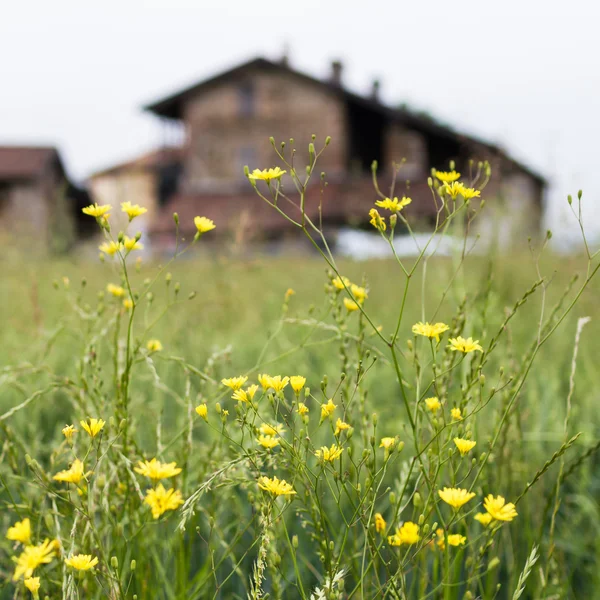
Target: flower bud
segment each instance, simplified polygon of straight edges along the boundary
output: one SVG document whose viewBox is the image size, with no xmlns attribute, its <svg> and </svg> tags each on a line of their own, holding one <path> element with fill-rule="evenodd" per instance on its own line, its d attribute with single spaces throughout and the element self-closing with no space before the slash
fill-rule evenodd
<svg viewBox="0 0 600 600">
<path fill-rule="evenodd" d="M 494 557 L 489 561 L 488 566 L 488 571 L 492 570 L 499 566 L 500 562 L 500 560 L 498 557 Z"/>
<path fill-rule="evenodd" d="M 417 492 L 416 491 L 413 497 L 413 504 L 416 509 L 422 505 L 422 500 L 421 495 Z"/>
<path fill-rule="evenodd" d="M 114 569 L 118 569 L 118 559 L 116 556 L 112 556 L 110 560 L 111 565 Z"/>
<path fill-rule="evenodd" d="M 215 408 L 216 412 L 220 414 L 222 409 L 220 404 L 218 401 L 215 405 Z"/>
<path fill-rule="evenodd" d="M 133 571 L 135 571 L 137 564 L 135 559 L 133 560 L 131 560 L 130 566 L 130 570 Z"/>
<path fill-rule="evenodd" d="M 395 505 L 397 500 L 395 492 L 391 491 L 389 495 L 389 500 L 391 505 Z"/>
<path fill-rule="evenodd" d="M 583 192 L 581 191 L 583 190 L 579 190 L 577 196 L 578 194 L 578 199 L 581 200 Z"/>
<path fill-rule="evenodd" d="M 430 528 L 429 524 L 425 523 L 422 529 L 423 534 L 426 535 L 429 533 L 430 529 Z"/>
<path fill-rule="evenodd" d="M 292 545 L 296 550 L 299 546 L 299 542 L 298 537 L 297 535 L 293 535 L 292 540 Z"/>
<path fill-rule="evenodd" d="M 179 216 L 177 212 L 174 212 L 173 215 L 174 224 L 179 225 Z"/>
<path fill-rule="evenodd" d="M 325 140 L 325 146 L 328 146 L 331 142 L 331 138 L 332 140 L 331 136 L 327 136 Z"/>
<path fill-rule="evenodd" d="M 421 527 L 422 526 L 425 520 L 425 516 L 424 514 L 420 514 L 418 519 L 418 523 Z"/>
</svg>

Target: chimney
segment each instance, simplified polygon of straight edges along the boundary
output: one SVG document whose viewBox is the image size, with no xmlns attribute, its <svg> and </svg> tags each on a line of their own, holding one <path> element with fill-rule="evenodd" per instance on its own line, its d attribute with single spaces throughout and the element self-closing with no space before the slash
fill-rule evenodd
<svg viewBox="0 0 600 600">
<path fill-rule="evenodd" d="M 285 67 L 289 67 L 289 55 L 290 53 L 289 44 L 285 43 L 283 49 L 282 56 L 281 54 L 280 62 L 281 66 Z"/>
<path fill-rule="evenodd" d="M 343 65 L 341 61 L 337 60 L 331 62 L 331 67 L 330 84 L 341 87 L 342 83 L 342 77 Z"/>
<path fill-rule="evenodd" d="M 374 102 L 379 102 L 380 100 L 380 82 L 378 79 L 374 79 L 372 83 L 371 98 Z"/>
</svg>

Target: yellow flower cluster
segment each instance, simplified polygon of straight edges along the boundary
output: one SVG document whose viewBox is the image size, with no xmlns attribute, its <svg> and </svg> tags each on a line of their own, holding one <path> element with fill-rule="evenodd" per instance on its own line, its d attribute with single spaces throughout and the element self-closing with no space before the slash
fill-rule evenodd
<svg viewBox="0 0 600 600">
<path fill-rule="evenodd" d="M 161 483 L 156 488 L 148 490 L 144 500 L 144 502 L 150 506 L 152 515 L 154 519 L 157 519 L 167 511 L 171 511 L 175 510 L 184 503 L 181 494 L 181 492 L 172 488 L 167 490 Z"/>
<path fill-rule="evenodd" d="M 449 339 L 449 346 L 450 350 L 455 351 L 461 352 L 465 354 L 477 351 L 483 352 L 483 349 L 479 343 L 479 340 L 474 340 L 470 337 L 466 338 L 459 336 L 458 337 Z"/>
<path fill-rule="evenodd" d="M 392 199 L 386 197 L 384 200 L 379 200 L 375 202 L 375 205 L 379 207 L 390 211 L 395 213 L 401 211 L 405 206 L 409 205 L 412 201 L 412 199 L 408 197 L 404 196 L 399 200 L 396 196 Z"/>
<path fill-rule="evenodd" d="M 259 170 L 261 169 L 254 169 L 251 174 L 248 175 L 248 178 L 252 181 L 262 180 L 269 183 L 273 180 L 278 180 L 288 171 L 282 170 L 278 167 Z"/>
<path fill-rule="evenodd" d="M 372 225 L 381 232 L 386 232 L 387 226 L 385 220 L 374 207 L 369 212 L 371 226 Z"/>
<path fill-rule="evenodd" d="M 279 480 L 277 477 L 269 478 L 265 476 L 261 476 L 258 480 L 258 484 L 259 488 L 270 493 L 275 496 L 288 495 L 294 495 L 296 492 L 291 484 L 288 483 L 284 480 Z"/>
<path fill-rule="evenodd" d="M 134 471 L 153 480 L 159 480 L 173 477 L 181 473 L 182 469 L 176 466 L 176 462 L 167 463 L 163 463 L 154 458 L 149 461 L 139 461 L 138 466 L 134 468 Z"/>
<path fill-rule="evenodd" d="M 332 462 L 341 456 L 343 452 L 343 448 L 338 446 L 334 444 L 330 448 L 323 446 L 315 452 L 315 456 L 324 462 Z"/>
<path fill-rule="evenodd" d="M 419 335 L 434 339 L 438 342 L 440 341 L 440 337 L 443 333 L 449 329 L 449 326 L 445 324 L 440 322 L 432 324 L 428 323 L 419 322 L 412 326 L 412 330 L 415 335 Z"/>
<path fill-rule="evenodd" d="M 468 440 L 456 437 L 455 437 L 453 441 L 462 456 L 464 456 L 474 448 L 476 444 L 476 441 Z"/>
<path fill-rule="evenodd" d="M 395 533 L 391 536 L 388 537 L 388 543 L 392 546 L 399 546 L 404 544 L 411 545 L 416 544 L 420 541 L 421 537 L 419 534 L 419 525 L 409 521 L 404 523 L 401 527 L 397 528 Z"/>
</svg>

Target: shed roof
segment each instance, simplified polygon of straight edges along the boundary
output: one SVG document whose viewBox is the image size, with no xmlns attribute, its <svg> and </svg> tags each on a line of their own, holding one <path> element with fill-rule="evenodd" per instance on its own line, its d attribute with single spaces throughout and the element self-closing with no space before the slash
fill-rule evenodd
<svg viewBox="0 0 600 600">
<path fill-rule="evenodd" d="M 61 160 L 57 149 L 53 147 L 29 146 L 0 146 L 0 180 L 28 180 L 35 179 L 43 174 L 50 162 L 56 161 L 60 170 L 64 172 Z"/>
</svg>

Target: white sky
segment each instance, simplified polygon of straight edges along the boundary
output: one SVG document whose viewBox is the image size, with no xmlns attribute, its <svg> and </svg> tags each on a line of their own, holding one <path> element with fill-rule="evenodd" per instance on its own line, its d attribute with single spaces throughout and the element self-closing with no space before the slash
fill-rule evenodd
<svg viewBox="0 0 600 600">
<path fill-rule="evenodd" d="M 140 111 L 141 105 L 256 55 L 278 58 L 287 42 L 293 66 L 317 76 L 327 75 L 331 58 L 341 58 L 345 63 L 344 80 L 355 91 L 367 93 L 373 76 L 382 79 L 382 98 L 389 103 L 407 102 L 454 126 L 497 142 L 551 179 L 549 224 L 559 240 L 573 233 L 574 219 L 565 219 L 566 194 L 584 188 L 584 213 L 591 236 L 600 234 L 600 193 L 596 184 L 600 142 L 600 1 L 506 0 L 499 2 L 472 0 L 435 1 L 369 0 L 305 0 L 290 2 L 267 0 L 213 2 L 208 0 L 104 0 L 95 3 L 78 0 L 21 0 L 3 3 L 0 13 L 0 143 L 45 143 L 59 146 L 71 175 L 80 181 L 92 172 L 160 144 L 163 138 L 157 119 Z"/>
</svg>

